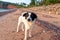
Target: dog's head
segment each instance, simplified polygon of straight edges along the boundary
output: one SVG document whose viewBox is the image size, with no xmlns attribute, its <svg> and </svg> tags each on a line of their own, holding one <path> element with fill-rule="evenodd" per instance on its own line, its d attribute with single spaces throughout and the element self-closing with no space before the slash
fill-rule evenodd
<svg viewBox="0 0 60 40">
<path fill-rule="evenodd" d="M 31 12 L 24 12 L 23 14 L 23 18 L 24 16 L 26 20 L 27 19 L 29 21 L 34 21 L 37 17 L 37 15 L 35 13 Z"/>
</svg>

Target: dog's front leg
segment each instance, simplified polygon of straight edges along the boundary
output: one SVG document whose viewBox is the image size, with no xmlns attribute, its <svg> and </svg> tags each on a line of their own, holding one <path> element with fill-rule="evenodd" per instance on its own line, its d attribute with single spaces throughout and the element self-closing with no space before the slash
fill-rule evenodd
<svg viewBox="0 0 60 40">
<path fill-rule="evenodd" d="M 25 27 L 25 36 L 24 40 L 27 40 L 27 29 Z"/>
<path fill-rule="evenodd" d="M 32 32 L 32 26 L 29 30 L 29 37 L 32 37 L 32 34 L 31 36 Z"/>
</svg>

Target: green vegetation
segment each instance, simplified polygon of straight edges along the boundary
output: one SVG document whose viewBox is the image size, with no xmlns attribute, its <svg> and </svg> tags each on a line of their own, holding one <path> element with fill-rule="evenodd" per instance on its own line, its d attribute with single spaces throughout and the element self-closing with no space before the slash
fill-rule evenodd
<svg viewBox="0 0 60 40">
<path fill-rule="evenodd" d="M 22 4 L 17 4 L 16 7 L 18 8 L 25 7 L 25 9 L 27 4 L 25 3 L 20 3 Z"/>
<path fill-rule="evenodd" d="M 47 5 L 53 4 L 60 3 L 60 0 L 31 0 L 30 4 L 28 5 L 25 3 L 17 4 L 19 3 L 9 3 L 12 5 L 16 6 L 18 8 L 24 7 L 27 8 L 36 6 Z M 3 2 L 3 6 L 6 5 L 4 6 L 8 6 L 9 2 Z M 2 2 L 3 1 L 0 1 L 0 5 Z"/>
<path fill-rule="evenodd" d="M 60 3 L 60 0 L 44 0 L 44 4 L 47 5 L 51 4 Z"/>
<path fill-rule="evenodd" d="M 31 1 L 30 5 L 33 6 L 35 5 L 35 0 L 31 0 Z"/>
<path fill-rule="evenodd" d="M 30 6 L 33 6 L 31 5 L 35 6 L 46 5 L 58 3 L 60 3 L 60 0 L 31 0 Z"/>
<path fill-rule="evenodd" d="M 48 5 L 53 4 L 60 3 L 60 0 L 31 0 L 31 2 L 27 7 L 39 6 L 44 5 Z"/>
</svg>

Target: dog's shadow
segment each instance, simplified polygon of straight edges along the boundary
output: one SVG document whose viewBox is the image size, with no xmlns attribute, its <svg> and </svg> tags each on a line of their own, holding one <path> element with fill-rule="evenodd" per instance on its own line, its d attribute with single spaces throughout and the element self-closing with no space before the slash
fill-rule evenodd
<svg viewBox="0 0 60 40">
<path fill-rule="evenodd" d="M 49 30 L 51 30 L 57 33 L 57 34 L 60 38 L 60 28 L 55 25 L 42 20 L 37 19 L 36 24 L 41 27 L 46 28 Z M 39 32 L 35 34 L 31 37 L 32 38 L 37 35 L 43 33 L 41 32 L 43 31 Z M 31 38 L 29 38 L 29 39 L 30 39 Z"/>
</svg>

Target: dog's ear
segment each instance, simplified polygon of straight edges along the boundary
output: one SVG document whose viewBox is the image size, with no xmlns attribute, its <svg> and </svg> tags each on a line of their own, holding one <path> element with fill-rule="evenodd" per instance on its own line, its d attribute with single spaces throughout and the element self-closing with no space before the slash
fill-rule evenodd
<svg viewBox="0 0 60 40">
<path fill-rule="evenodd" d="M 25 13 L 24 12 L 23 17 L 25 17 L 26 20 L 29 15 L 28 13 L 27 13 Z"/>
<path fill-rule="evenodd" d="M 35 19 L 37 18 L 37 15 L 36 14 L 32 12 L 31 17 L 33 22 L 34 20 Z"/>
</svg>

